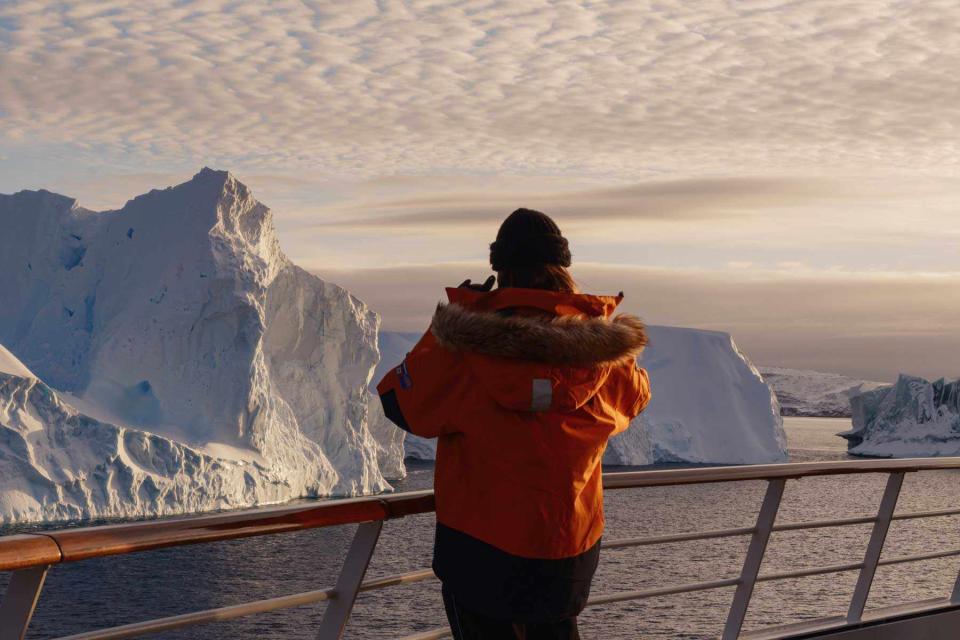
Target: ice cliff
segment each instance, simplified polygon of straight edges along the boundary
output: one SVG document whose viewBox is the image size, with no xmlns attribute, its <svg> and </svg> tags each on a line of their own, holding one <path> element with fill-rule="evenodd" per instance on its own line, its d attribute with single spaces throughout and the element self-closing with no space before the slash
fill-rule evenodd
<svg viewBox="0 0 960 640">
<path fill-rule="evenodd" d="M 942 379 L 933 382 L 917 377 L 901 375 L 893 386 L 863 392 L 851 398 L 853 429 L 839 434 L 848 440 L 848 449 L 852 454 L 883 457 L 960 456 L 960 380 L 949 382 Z"/>
<path fill-rule="evenodd" d="M 725 333 L 673 327 L 651 326 L 648 330 L 651 342 L 639 362 L 651 375 L 653 398 L 646 411 L 634 421 L 629 430 L 611 440 L 604 457 L 604 463 L 616 465 L 643 465 L 665 462 L 724 463 L 734 464 L 786 461 L 786 441 L 776 397 L 757 370 L 739 350 L 730 336 Z M 401 360 L 419 338 L 418 334 L 383 332 L 381 336 L 382 361 L 375 375 L 376 379 Z M 407 435 L 405 444 L 407 457 L 431 459 L 435 456 L 435 441 Z"/>
<path fill-rule="evenodd" d="M 157 515 L 277 502 L 301 496 L 347 495 L 380 491 L 389 487 L 384 475 L 403 475 L 395 435 L 371 423 L 368 384 L 377 359 L 378 317 L 351 294 L 298 268 L 281 253 L 269 209 L 254 199 L 248 188 L 227 173 L 205 169 L 185 184 L 139 196 L 117 211 L 93 212 L 79 207 L 74 200 L 45 191 L 0 195 L 0 309 L 0 343 L 6 346 L 0 358 L 0 522 L 110 516 Z"/>
</svg>

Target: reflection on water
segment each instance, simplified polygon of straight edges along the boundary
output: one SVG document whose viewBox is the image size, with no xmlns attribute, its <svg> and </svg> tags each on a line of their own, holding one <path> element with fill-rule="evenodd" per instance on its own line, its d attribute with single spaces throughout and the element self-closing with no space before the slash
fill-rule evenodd
<svg viewBox="0 0 960 640">
<path fill-rule="evenodd" d="M 52 569 L 38 607 L 30 638 L 44 638 L 245 601 L 332 586 L 354 527 L 329 529 L 170 549 L 61 566 Z M 763 482 L 613 491 L 607 493 L 608 539 L 653 534 L 751 525 L 763 494 Z M 604 553 L 593 591 L 603 593 L 736 576 L 746 548 L 746 537 L 609 551 Z M 733 592 L 729 589 L 602 606 L 587 610 L 581 618 L 585 638 L 708 638 L 718 634 Z M 391 638 L 439 626 L 444 620 L 436 583 L 422 583 L 361 594 L 347 633 L 348 638 Z M 843 573 L 758 585 L 747 619 L 748 628 L 845 612 L 856 574 Z M 885 475 L 813 478 L 788 483 L 779 520 L 788 521 L 873 515 L 879 502 Z M 861 561 L 870 526 L 858 526 L 810 531 L 777 533 L 770 542 L 764 572 Z M 230 637 L 269 640 L 314 638 L 324 605 L 320 604 L 153 636 L 157 638 L 211 640 Z M 959 570 L 957 558 L 880 568 L 868 607 L 948 595 Z M 432 514 L 387 522 L 368 576 L 386 575 L 428 566 L 433 532 Z M 893 523 L 884 557 L 960 547 L 960 523 L 955 516 Z M 845 419 L 786 419 L 792 460 L 845 459 L 845 443 L 832 434 L 850 427 Z M 955 508 L 960 492 L 960 476 L 955 471 L 907 475 L 899 507 L 900 511 Z M 405 491 L 431 486 L 432 467 L 419 464 L 397 488 Z"/>
</svg>

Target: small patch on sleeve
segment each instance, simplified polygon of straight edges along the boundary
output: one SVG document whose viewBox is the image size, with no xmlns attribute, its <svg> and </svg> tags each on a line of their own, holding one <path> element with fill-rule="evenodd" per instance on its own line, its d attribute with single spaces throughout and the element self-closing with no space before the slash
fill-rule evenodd
<svg viewBox="0 0 960 640">
<path fill-rule="evenodd" d="M 549 410 L 552 404 L 552 384 L 550 379 L 532 379 L 532 392 L 531 411 L 545 411 Z"/>
<path fill-rule="evenodd" d="M 405 360 L 397 367 L 396 372 L 399 379 L 399 382 L 402 389 L 408 389 L 412 387 L 412 379 L 408 371 Z"/>
</svg>

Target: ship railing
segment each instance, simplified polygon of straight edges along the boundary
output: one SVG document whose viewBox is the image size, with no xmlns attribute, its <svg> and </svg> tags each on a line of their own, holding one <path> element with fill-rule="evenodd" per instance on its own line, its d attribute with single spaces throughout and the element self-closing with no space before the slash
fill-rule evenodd
<svg viewBox="0 0 960 640">
<path fill-rule="evenodd" d="M 746 481 L 766 481 L 766 490 L 753 526 L 603 541 L 604 550 L 749 536 L 749 542 L 739 575 L 706 581 L 597 595 L 590 599 L 588 607 L 723 588 L 733 588 L 733 596 L 719 637 L 725 640 L 756 635 L 740 633 L 756 584 L 838 572 L 859 572 L 846 615 L 807 623 L 805 630 L 854 628 L 863 622 L 865 605 L 878 567 L 960 555 L 960 549 L 947 549 L 922 554 L 880 558 L 891 521 L 959 515 L 960 509 L 896 513 L 896 506 L 905 474 L 926 471 L 960 469 L 960 457 L 948 458 L 819 462 L 694 468 L 612 473 L 604 474 L 604 488 L 614 490 Z M 354 524 L 358 525 L 335 584 L 327 588 L 63 636 L 57 640 L 118 640 L 325 601 L 329 602 L 318 626 L 318 639 L 327 640 L 342 637 L 359 593 L 436 578 L 430 569 L 368 579 L 365 575 L 385 521 L 434 511 L 434 502 L 431 490 L 338 500 L 81 528 L 51 530 L 0 537 L 0 571 L 12 572 L 0 609 L 0 640 L 24 639 L 49 569 L 59 564 L 178 546 Z M 786 483 L 790 480 L 819 476 L 869 473 L 888 474 L 878 511 L 872 516 L 783 523 L 776 522 Z M 862 561 L 765 574 L 759 571 L 772 533 L 866 524 L 873 524 Z M 960 607 L 960 577 L 945 598 L 892 609 L 900 613 L 949 611 Z M 405 640 L 422 640 L 449 637 L 449 629 L 445 627 L 406 636 Z M 763 638 L 788 637 L 769 628 Z M 883 613 L 872 612 L 871 621 L 883 620 Z"/>
</svg>

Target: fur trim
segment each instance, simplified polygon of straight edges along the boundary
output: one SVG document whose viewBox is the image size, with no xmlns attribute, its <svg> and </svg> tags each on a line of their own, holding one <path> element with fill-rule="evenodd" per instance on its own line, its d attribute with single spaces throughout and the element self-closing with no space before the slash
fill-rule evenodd
<svg viewBox="0 0 960 640">
<path fill-rule="evenodd" d="M 544 317 L 506 316 L 493 312 L 477 312 L 453 303 L 438 305 L 431 324 L 431 331 L 441 345 L 453 350 L 469 351 L 493 356 L 568 366 L 594 366 L 635 360 L 648 342 L 644 324 L 634 315 L 622 314 L 612 318 L 577 316 Z"/>
</svg>

